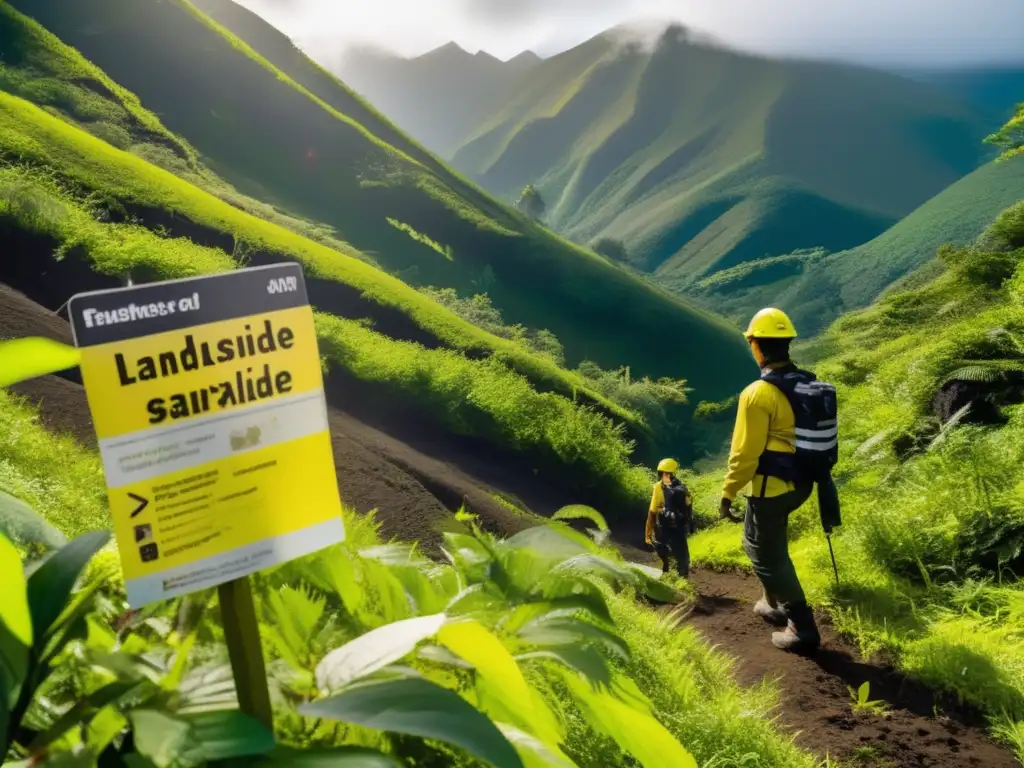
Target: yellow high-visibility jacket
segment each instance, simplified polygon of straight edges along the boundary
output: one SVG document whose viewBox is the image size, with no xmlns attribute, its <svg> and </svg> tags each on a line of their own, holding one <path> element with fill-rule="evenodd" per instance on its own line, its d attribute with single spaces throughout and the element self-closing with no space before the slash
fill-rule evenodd
<svg viewBox="0 0 1024 768">
<path fill-rule="evenodd" d="M 747 387 L 739 397 L 738 410 L 732 441 L 727 474 L 723 486 L 722 497 L 731 501 L 743 490 L 749 496 L 773 497 L 795 490 L 793 483 L 772 477 L 763 477 L 756 472 L 760 456 L 766 450 L 790 453 L 796 453 L 795 415 L 785 395 L 774 385 L 759 379 Z"/>
<path fill-rule="evenodd" d="M 663 483 L 659 480 L 654 486 L 652 496 L 645 528 L 645 539 L 648 543 L 652 541 L 657 515 L 661 512 L 665 505 L 665 501 Z M 687 488 L 686 502 L 692 509 L 693 501 L 692 496 Z"/>
</svg>

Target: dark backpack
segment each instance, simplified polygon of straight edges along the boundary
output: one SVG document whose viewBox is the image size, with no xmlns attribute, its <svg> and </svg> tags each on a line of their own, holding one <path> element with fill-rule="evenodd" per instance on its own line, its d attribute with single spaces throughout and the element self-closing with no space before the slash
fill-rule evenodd
<svg viewBox="0 0 1024 768">
<path fill-rule="evenodd" d="M 664 510 L 659 514 L 659 522 L 666 529 L 676 531 L 685 531 L 689 528 L 692 512 L 686 501 L 688 494 L 687 486 L 675 478 L 669 486 L 662 486 L 665 502 Z"/>
<path fill-rule="evenodd" d="M 815 374 L 792 366 L 769 371 L 761 376 L 763 380 L 778 388 L 786 397 L 794 412 L 796 431 L 796 453 L 792 454 L 765 450 L 759 462 L 758 473 L 797 483 L 815 483 L 817 487 L 822 522 L 827 532 L 841 523 L 838 495 L 830 473 L 838 461 L 838 411 L 836 390 L 833 385 L 817 380 Z"/>
</svg>

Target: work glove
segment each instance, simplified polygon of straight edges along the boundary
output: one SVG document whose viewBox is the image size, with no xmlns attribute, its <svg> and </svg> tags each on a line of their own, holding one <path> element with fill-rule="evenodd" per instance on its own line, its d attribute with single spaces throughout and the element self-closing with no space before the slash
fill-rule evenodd
<svg viewBox="0 0 1024 768">
<path fill-rule="evenodd" d="M 741 523 L 743 520 L 742 516 L 736 514 L 733 510 L 733 501 L 722 497 L 720 504 L 720 518 L 729 520 L 735 523 Z"/>
</svg>

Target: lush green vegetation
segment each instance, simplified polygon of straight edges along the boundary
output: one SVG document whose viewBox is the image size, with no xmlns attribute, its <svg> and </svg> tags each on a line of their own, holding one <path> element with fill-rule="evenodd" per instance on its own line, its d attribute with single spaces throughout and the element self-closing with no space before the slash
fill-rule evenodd
<svg viewBox="0 0 1024 768">
<path fill-rule="evenodd" d="M 246 42 L 184 0 L 86 0 L 76 3 L 15 1 L 9 4 L 28 14 L 137 95 L 169 128 L 193 145 L 221 176 L 245 193 L 331 226 L 356 251 L 370 253 L 383 267 L 419 284 L 456 288 L 462 296 L 471 294 L 487 268 L 495 279 L 488 293 L 509 322 L 553 330 L 564 345 L 571 364 L 588 357 L 606 366 L 629 364 L 641 375 L 686 377 L 693 387 L 715 398 L 736 384 L 747 363 L 741 340 L 719 319 L 687 305 L 586 250 L 558 238 L 454 174 L 400 134 L 347 89 L 288 46 L 251 16 L 246 26 L 235 21 L 234 32 L 248 36 Z M 704 344 L 719 358 L 716 373 L 682 359 L 667 359 L 649 342 L 659 330 Z M 614 318 L 608 307 L 634 306 L 626 319 Z M 389 217 L 423 236 L 415 239 L 388 222 Z M 439 258 L 431 242 L 451 249 L 453 259 Z"/>
<path fill-rule="evenodd" d="M 1024 685 L 1023 590 L 1016 578 L 1024 571 L 1024 392 L 1014 378 L 967 375 L 967 370 L 1019 370 L 1024 366 L 1024 202 L 1002 214 L 976 247 L 942 249 L 939 276 L 917 287 L 891 293 L 870 309 L 845 316 L 819 338 L 802 345 L 797 359 L 840 388 L 841 460 L 836 472 L 843 505 L 844 525 L 834 537 L 842 582 L 839 588 L 833 583 L 828 553 L 812 504 L 797 515 L 792 540 L 798 569 L 815 602 L 829 610 L 839 628 L 857 638 L 865 652 L 888 651 L 908 672 L 985 710 L 1023 757 Z M 698 562 L 726 566 L 744 562 L 737 529 L 724 525 L 698 535 L 690 546 Z M 936 416 L 951 375 L 973 389 L 972 407 L 944 423 Z M 701 476 L 694 484 L 704 515 L 714 515 L 722 473 Z"/>
<path fill-rule="evenodd" d="M 623 427 L 602 414 L 553 393 L 538 393 L 527 380 L 493 359 L 471 360 L 455 350 L 429 350 L 417 344 L 391 340 L 353 321 L 320 314 L 318 324 L 322 353 L 356 379 L 372 383 L 384 402 L 400 403 L 411 401 L 416 404 L 416 417 L 436 424 L 455 434 L 479 438 L 498 449 L 524 455 L 541 477 L 575 492 L 582 501 L 604 501 L 615 514 L 630 514 L 643 500 L 652 479 L 651 471 L 631 465 L 632 444 L 626 441 Z"/>
<path fill-rule="evenodd" d="M 357 289 L 372 315 L 376 304 L 383 310 L 397 310 L 411 320 L 412 328 L 442 344 L 471 352 L 495 355 L 545 389 L 587 395 L 624 421 L 633 421 L 629 414 L 589 389 L 583 378 L 563 371 L 546 358 L 530 354 L 521 346 L 498 338 L 468 323 L 403 283 L 349 255 L 328 248 L 229 205 L 181 179 L 134 156 L 114 148 L 46 114 L 26 102 L 0 93 L 0 146 L 25 169 L 17 172 L 38 188 L 32 195 L 60 199 L 51 210 L 69 210 L 79 203 L 66 191 L 69 184 L 95 194 L 94 203 L 121 202 L 156 210 L 171 211 L 213 233 L 227 236 L 245 254 L 258 253 L 274 258 L 298 260 L 312 276 Z M 176 238 L 147 254 L 143 248 L 136 252 L 140 258 L 159 259 L 169 245 L 209 254 L 192 265 L 196 273 L 216 267 L 228 268 L 226 257 L 198 247 L 183 238 Z M 61 225 L 46 232 L 54 236 L 66 231 L 71 237 L 74 227 L 86 224 L 89 212 L 76 216 L 74 225 Z M 120 225 L 101 224 L 102 231 L 124 231 Z M 159 238 L 150 238 L 147 246 L 153 246 Z M 132 230 L 143 237 L 141 226 Z"/>
<path fill-rule="evenodd" d="M 980 236 L 995 216 L 1018 198 L 1024 182 L 1024 161 L 1019 160 L 987 164 L 956 182 L 876 238 L 853 249 L 830 254 L 820 248 L 751 261 L 718 272 L 691 287 L 692 295 L 741 324 L 762 306 L 777 305 L 785 307 L 805 336 L 819 333 L 844 312 L 867 306 L 890 286 L 932 259 L 938 247 L 944 244 L 967 245 Z"/>
<path fill-rule="evenodd" d="M 450 564 L 426 562 L 412 546 L 380 544 L 372 519 L 345 514 L 346 543 L 256 576 L 253 582 L 275 712 L 274 733 L 235 710 L 219 609 L 210 591 L 126 614 L 114 551 L 104 533 L 84 533 L 102 521 L 77 517 L 82 500 L 104 496 L 98 458 L 37 428 L 27 408 L 0 393 L 0 411 L 5 425 L 22 425 L 25 439 L 6 448 L 0 490 L 51 485 L 56 477 L 78 488 L 78 498 L 35 489 L 54 531 L 8 497 L 0 497 L 0 569 L 9 592 L 0 612 L 0 635 L 8 664 L 0 678 L 4 703 L 17 699 L 12 709 L 0 709 L 0 739 L 13 759 L 42 758 L 41 765 L 90 765 L 111 760 L 156 766 L 215 765 L 244 755 L 253 765 L 353 765 L 365 766 L 422 765 L 571 766 L 696 765 L 813 766 L 817 763 L 777 733 L 767 717 L 777 698 L 771 686 L 742 692 L 731 679 L 730 665 L 696 635 L 635 602 L 638 593 L 669 599 L 674 590 L 559 521 L 502 541 L 483 533 L 466 517 L 471 533 L 447 535 Z M 27 591 L 11 536 L 27 558 L 49 550 L 48 565 L 28 562 Z M 64 456 L 61 468 L 39 462 L 40 455 Z M 583 514 L 603 528 L 597 513 L 566 511 L 566 517 Z M 32 649 L 19 656 L 11 640 Z M 10 686 L 24 680 L 21 698 Z M 63 534 L 78 539 L 62 547 Z"/>
<path fill-rule="evenodd" d="M 1016 115 L 998 132 L 989 137 L 988 141 L 999 147 L 1003 152 L 1003 160 L 1017 155 L 1024 154 L 1024 102 L 1018 108 Z"/>
</svg>

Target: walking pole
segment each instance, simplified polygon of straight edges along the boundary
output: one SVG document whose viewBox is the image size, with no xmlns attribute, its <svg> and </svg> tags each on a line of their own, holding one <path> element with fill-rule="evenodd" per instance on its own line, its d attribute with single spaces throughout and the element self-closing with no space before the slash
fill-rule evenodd
<svg viewBox="0 0 1024 768">
<path fill-rule="evenodd" d="M 830 554 L 835 576 L 836 584 L 838 588 L 839 585 L 839 578 L 838 571 L 830 534 L 826 534 L 826 538 L 828 543 Z"/>
</svg>

